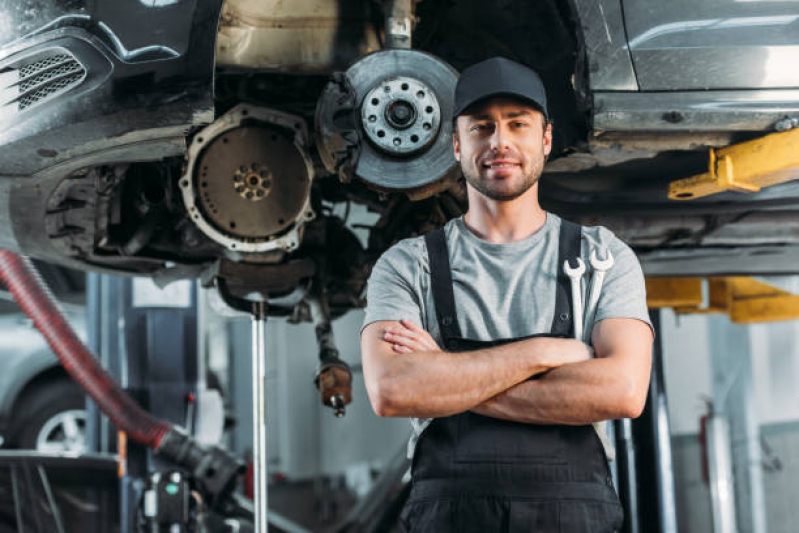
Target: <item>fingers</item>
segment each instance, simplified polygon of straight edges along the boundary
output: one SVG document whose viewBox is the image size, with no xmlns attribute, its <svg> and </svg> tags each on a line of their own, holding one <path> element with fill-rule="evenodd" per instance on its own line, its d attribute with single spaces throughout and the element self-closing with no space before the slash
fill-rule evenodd
<svg viewBox="0 0 799 533">
<path fill-rule="evenodd" d="M 432 350 L 438 348 L 437 344 L 427 332 L 423 330 L 419 331 L 415 331 L 404 328 L 387 328 L 387 333 L 393 336 L 392 338 L 397 342 L 407 345 L 413 344 L 412 348 L 418 346 L 424 349 L 428 349 Z"/>
<path fill-rule="evenodd" d="M 385 331 L 384 338 L 387 342 L 410 349 L 412 351 L 423 351 L 430 348 L 415 337 L 400 334 L 396 332 Z"/>
<path fill-rule="evenodd" d="M 403 318 L 400 322 L 401 327 L 397 327 L 389 326 L 384 332 L 383 339 L 393 344 L 394 350 L 399 353 L 408 353 L 416 351 L 432 350 L 436 350 L 440 349 L 437 343 L 427 331 L 410 321 Z"/>
</svg>

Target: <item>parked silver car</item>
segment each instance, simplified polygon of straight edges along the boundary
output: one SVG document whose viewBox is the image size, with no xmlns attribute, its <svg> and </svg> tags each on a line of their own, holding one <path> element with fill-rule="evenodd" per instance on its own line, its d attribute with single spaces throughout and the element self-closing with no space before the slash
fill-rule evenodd
<svg viewBox="0 0 799 533">
<path fill-rule="evenodd" d="M 3 448 L 35 449 L 40 452 L 81 454 L 85 449 L 86 419 L 85 395 L 66 373 L 40 333 L 22 312 L 0 315 L 0 406 L 0 437 Z M 83 313 L 72 311 L 65 314 L 79 336 L 85 341 L 85 317 Z"/>
</svg>

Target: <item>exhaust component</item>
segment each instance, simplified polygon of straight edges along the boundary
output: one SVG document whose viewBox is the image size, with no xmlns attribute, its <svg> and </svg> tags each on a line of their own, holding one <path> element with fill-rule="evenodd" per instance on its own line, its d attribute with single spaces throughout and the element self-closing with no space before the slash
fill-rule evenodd
<svg viewBox="0 0 799 533">
<path fill-rule="evenodd" d="M 352 373 L 347 363 L 339 358 L 339 352 L 335 345 L 326 293 L 322 293 L 310 301 L 310 309 L 312 318 L 316 326 L 316 336 L 319 347 L 319 363 L 315 379 L 315 383 L 319 392 L 322 404 L 332 408 L 336 417 L 341 418 L 346 414 L 346 406 L 352 402 Z"/>
<path fill-rule="evenodd" d="M 352 376 L 350 368 L 345 362 L 335 357 L 335 359 L 324 359 L 320 360 L 320 365 L 317 372 L 316 381 L 322 403 L 334 410 L 334 415 L 338 418 L 343 417 L 346 413 L 346 405 L 350 404 L 352 400 Z"/>
</svg>

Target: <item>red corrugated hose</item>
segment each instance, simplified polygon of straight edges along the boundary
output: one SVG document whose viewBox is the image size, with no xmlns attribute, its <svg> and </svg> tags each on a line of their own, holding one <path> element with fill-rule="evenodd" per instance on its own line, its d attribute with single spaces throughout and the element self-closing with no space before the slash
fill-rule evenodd
<svg viewBox="0 0 799 533">
<path fill-rule="evenodd" d="M 157 419 L 145 411 L 126 393 L 116 384 L 74 332 L 60 310 L 55 300 L 28 259 L 12 252 L 0 251 L 0 277 L 14 297 L 18 304 L 45 338 L 67 372 L 96 403 L 102 412 L 121 430 L 127 433 L 130 439 L 152 448 L 158 448 L 165 435 L 174 428 L 168 423 Z"/>
</svg>

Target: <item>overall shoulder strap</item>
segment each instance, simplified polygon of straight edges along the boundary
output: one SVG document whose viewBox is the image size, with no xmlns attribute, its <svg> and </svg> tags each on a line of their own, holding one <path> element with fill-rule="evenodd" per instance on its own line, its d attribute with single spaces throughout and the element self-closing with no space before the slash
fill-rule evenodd
<svg viewBox="0 0 799 533">
<path fill-rule="evenodd" d="M 582 229 L 579 225 L 561 218 L 561 225 L 559 237 L 558 258 L 556 266 L 557 270 L 557 277 L 555 307 L 555 311 L 550 334 L 568 337 L 574 335 L 574 328 L 572 312 L 573 305 L 571 293 L 570 279 L 563 270 L 564 261 L 580 257 L 581 251 L 581 241 Z"/>
<path fill-rule="evenodd" d="M 446 345 L 449 338 L 462 337 L 456 313 L 449 256 L 444 229 L 439 228 L 425 235 L 431 275 L 431 287 L 433 294 L 437 318 L 442 339 Z"/>
</svg>

